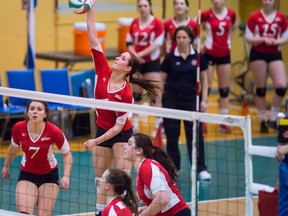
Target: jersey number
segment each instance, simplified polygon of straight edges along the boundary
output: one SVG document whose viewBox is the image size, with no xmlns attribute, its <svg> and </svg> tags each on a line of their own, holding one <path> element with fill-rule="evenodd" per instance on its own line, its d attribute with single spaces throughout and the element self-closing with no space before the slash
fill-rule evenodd
<svg viewBox="0 0 288 216">
<path fill-rule="evenodd" d="M 268 33 L 269 29 L 269 24 L 264 24 L 263 27 L 264 29 L 263 36 L 268 37 L 266 36 L 274 37 L 277 33 L 277 29 L 278 25 L 277 23 L 273 23 L 271 26 L 270 31 L 271 29 L 271 33 Z"/>
<path fill-rule="evenodd" d="M 224 35 L 225 31 L 226 22 L 220 22 L 219 25 L 219 31 L 216 32 L 216 35 L 219 36 L 220 36 Z"/>
<path fill-rule="evenodd" d="M 147 32 L 141 32 L 140 35 L 137 31 L 135 34 L 135 44 L 138 45 L 142 46 L 146 46 L 150 45 L 148 44 L 148 40 L 149 34 L 148 36 Z M 141 40 L 138 39 L 141 37 Z"/>
<path fill-rule="evenodd" d="M 29 151 L 35 151 L 33 155 L 32 154 L 31 158 L 32 160 L 40 149 L 40 147 L 29 147 Z"/>
</svg>

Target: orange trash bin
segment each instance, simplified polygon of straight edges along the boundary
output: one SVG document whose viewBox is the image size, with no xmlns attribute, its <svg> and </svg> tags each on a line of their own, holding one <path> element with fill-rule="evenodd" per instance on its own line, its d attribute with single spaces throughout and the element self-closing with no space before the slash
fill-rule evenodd
<svg viewBox="0 0 288 216">
<path fill-rule="evenodd" d="M 125 52 L 127 51 L 126 42 L 126 36 L 129 30 L 131 24 L 134 18 L 130 17 L 131 18 L 126 18 L 122 17 L 118 19 L 118 27 L 119 25 L 118 33 L 118 49 L 120 53 Z"/>
<path fill-rule="evenodd" d="M 91 54 L 90 48 L 88 40 L 87 23 L 85 22 L 78 22 L 74 24 L 74 51 L 75 55 L 88 56 L 92 55 Z M 107 31 L 106 28 L 106 24 L 97 22 L 95 24 L 97 30 L 97 34 L 103 50 L 105 50 L 105 36 Z"/>
</svg>

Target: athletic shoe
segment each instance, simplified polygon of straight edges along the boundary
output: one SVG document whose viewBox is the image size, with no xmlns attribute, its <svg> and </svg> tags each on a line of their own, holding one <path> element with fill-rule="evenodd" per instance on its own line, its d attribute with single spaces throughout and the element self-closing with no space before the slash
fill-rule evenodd
<svg viewBox="0 0 288 216">
<path fill-rule="evenodd" d="M 225 134 L 231 134 L 232 132 L 231 133 L 231 128 L 228 126 L 224 124 L 220 124 L 219 127 L 220 132 L 224 133 Z"/>
<path fill-rule="evenodd" d="M 211 174 L 206 170 L 202 170 L 204 171 L 201 171 L 198 175 L 199 180 L 210 180 L 211 178 Z"/>
<path fill-rule="evenodd" d="M 273 129 L 278 131 L 278 126 L 276 121 L 268 121 L 267 123 L 268 127 L 272 128 Z"/>
<path fill-rule="evenodd" d="M 263 133 L 268 133 L 269 131 L 267 124 L 267 122 L 265 121 L 261 121 L 260 126 L 260 132 Z"/>
</svg>

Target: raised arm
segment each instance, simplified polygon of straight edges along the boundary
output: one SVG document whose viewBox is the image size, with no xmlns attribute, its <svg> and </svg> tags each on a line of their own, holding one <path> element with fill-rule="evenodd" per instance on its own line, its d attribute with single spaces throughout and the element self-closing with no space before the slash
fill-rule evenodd
<svg viewBox="0 0 288 216">
<path fill-rule="evenodd" d="M 94 4 L 96 0 L 94 0 L 93 3 L 93 5 L 89 11 L 88 10 L 87 17 L 87 25 L 88 37 L 90 48 L 94 48 L 101 44 L 100 43 L 97 35 L 97 31 L 95 26 L 94 15 Z"/>
</svg>

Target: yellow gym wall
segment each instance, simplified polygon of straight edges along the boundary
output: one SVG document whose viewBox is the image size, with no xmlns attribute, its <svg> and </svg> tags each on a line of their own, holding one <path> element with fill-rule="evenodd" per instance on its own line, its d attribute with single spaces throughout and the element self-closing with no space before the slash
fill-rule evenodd
<svg viewBox="0 0 288 216">
<path fill-rule="evenodd" d="M 24 58 L 27 48 L 27 11 L 22 9 L 22 0 L 16 1 L 3 1 L 1 5 L 2 9 L 0 16 L 0 29 L 1 27 L 0 44 L 1 50 L 0 54 L 1 64 L 0 69 L 2 85 L 6 86 L 6 70 L 11 69 L 21 69 L 25 68 L 23 65 Z M 73 50 L 73 39 L 74 41 L 73 29 L 74 22 L 81 22 L 86 20 L 86 15 L 80 15 L 65 13 L 60 13 L 54 9 L 56 0 L 38 0 L 38 4 L 35 10 L 35 42 L 36 52 L 44 51 L 63 50 Z M 109 12 L 105 11 L 97 12 L 95 16 L 95 21 L 107 23 L 106 47 L 118 47 L 118 17 L 134 17 L 138 15 L 137 11 L 129 10 L 125 11 L 121 11 Z M 227 7 L 234 9 L 237 14 L 237 22 L 241 24 L 241 20 L 246 21 L 249 13 L 261 6 L 261 0 L 252 1 L 250 0 L 227 0 Z M 232 41 L 232 61 L 243 59 L 244 53 L 244 49 L 242 40 L 237 29 Z M 163 0 L 153 0 L 153 11 L 155 16 L 162 18 L 163 11 L 162 6 Z M 55 67 L 54 62 L 36 59 L 36 72 L 41 69 Z M 121 4 L 135 5 L 136 10 L 136 0 L 97 0 L 96 7 L 98 2 L 100 3 L 109 2 Z M 190 8 L 189 15 L 194 18 L 197 14 L 198 8 L 198 0 L 190 0 Z M 173 0 L 166 0 L 166 8 L 165 13 L 167 18 L 173 16 Z M 279 9 L 286 14 L 288 14 L 288 0 L 279 0 L 278 4 Z M 75 65 L 74 70 L 93 67 L 92 63 L 79 63 Z M 202 10 L 211 7 L 211 0 L 202 0 Z M 287 45 L 283 46 L 283 55 L 287 68 L 288 64 L 287 55 L 288 57 Z M 58 0 L 59 4 L 66 4 L 68 0 Z M 37 89 L 39 89 L 39 82 L 38 74 L 36 73 L 37 85 Z"/>
</svg>

